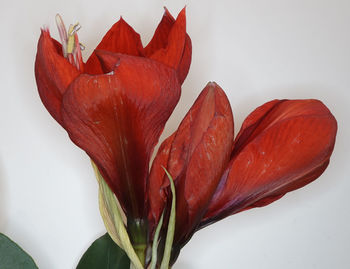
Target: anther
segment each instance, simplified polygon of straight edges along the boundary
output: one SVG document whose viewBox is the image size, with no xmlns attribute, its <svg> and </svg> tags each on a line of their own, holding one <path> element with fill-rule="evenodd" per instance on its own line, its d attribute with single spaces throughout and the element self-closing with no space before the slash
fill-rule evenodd
<svg viewBox="0 0 350 269">
<path fill-rule="evenodd" d="M 79 43 L 80 48 L 82 51 L 85 50 L 86 47 L 81 43 Z"/>
<path fill-rule="evenodd" d="M 80 22 L 76 23 L 73 27 L 73 29 L 71 35 L 75 34 L 77 31 L 81 29 L 81 25 L 78 23 Z"/>
</svg>

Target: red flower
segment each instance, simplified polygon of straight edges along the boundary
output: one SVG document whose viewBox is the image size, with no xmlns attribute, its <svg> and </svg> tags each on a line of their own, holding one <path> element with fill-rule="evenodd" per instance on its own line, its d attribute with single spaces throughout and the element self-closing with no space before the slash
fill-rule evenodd
<svg viewBox="0 0 350 269">
<path fill-rule="evenodd" d="M 63 42 L 63 54 L 61 44 L 51 38 L 48 30 L 42 30 L 38 45 L 35 67 L 36 80 L 41 99 L 48 111 L 67 131 L 72 141 L 85 150 L 98 167 L 104 178 L 118 198 L 124 210 L 131 219 L 146 219 L 148 214 L 145 200 L 147 200 L 146 185 L 151 154 L 167 121 L 179 99 L 181 86 L 188 72 L 191 60 L 191 41 L 186 32 L 186 24 L 185 9 L 183 9 L 175 20 L 166 9 L 164 15 L 150 43 L 143 49 L 140 37 L 122 18 L 112 26 L 85 64 L 82 61 L 77 36 L 74 29 L 69 32 L 74 39 L 74 51 L 69 50 L 69 43 Z M 60 27 L 60 35 L 66 29 Z M 63 41 L 67 41 L 65 37 L 63 33 Z"/>
<path fill-rule="evenodd" d="M 336 120 L 324 104 L 317 100 L 276 100 L 269 102 L 258 108 L 247 117 L 237 137 L 233 141 L 233 122 L 230 105 L 223 91 L 215 83 L 209 83 L 185 117 L 176 132 L 163 142 L 158 152 L 152 167 L 149 186 L 151 211 L 150 222 L 157 222 L 169 200 L 168 180 L 161 167 L 165 167 L 173 177 L 176 188 L 177 202 L 176 209 L 177 213 L 175 235 L 173 249 L 173 262 L 184 244 L 189 240 L 195 231 L 218 220 L 246 209 L 266 205 L 280 198 L 288 192 L 300 188 L 319 177 L 327 167 L 334 146 L 337 127 Z"/>
<path fill-rule="evenodd" d="M 176 186 L 176 223 L 172 262 L 174 262 L 180 250 L 197 230 L 220 219 L 249 208 L 266 205 L 280 198 L 286 193 L 304 186 L 319 177 L 326 168 L 334 146 L 337 127 L 336 119 L 321 102 L 316 100 L 274 100 L 258 108 L 248 116 L 235 140 L 231 107 L 223 90 L 214 83 L 208 83 L 174 134 L 164 141 L 160 147 L 149 174 L 150 156 L 168 119 L 179 99 L 181 85 L 187 74 L 191 60 L 191 41 L 186 33 L 185 10 L 181 11 L 176 20 L 166 11 L 151 41 L 144 49 L 137 33 L 122 19 L 111 28 L 85 64 L 81 60 L 78 39 L 74 29 L 70 31 L 70 41 L 74 40 L 74 51 L 67 43 L 63 42 L 63 54 L 61 44 L 51 38 L 48 30 L 43 30 L 39 40 L 35 68 L 36 79 L 41 99 L 50 113 L 67 131 L 72 141 L 87 152 L 118 199 L 128 218 L 128 229 L 137 241 L 139 236 L 132 233 L 134 225 L 141 225 L 142 236 L 149 235 L 151 239 L 164 208 L 167 219 L 170 200 L 169 181 L 162 167 L 167 169 L 173 178 Z"/>
</svg>

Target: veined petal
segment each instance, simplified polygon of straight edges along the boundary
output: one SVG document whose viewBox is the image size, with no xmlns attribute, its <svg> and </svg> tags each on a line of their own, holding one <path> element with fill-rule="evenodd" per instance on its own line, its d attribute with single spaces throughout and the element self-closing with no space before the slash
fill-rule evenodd
<svg viewBox="0 0 350 269">
<path fill-rule="evenodd" d="M 203 226 L 243 210 L 258 206 L 264 206 L 280 198 L 286 193 L 304 186 L 319 177 L 326 168 L 334 146 L 337 127 L 336 120 L 324 104 L 317 100 L 276 100 L 267 103 L 253 112 L 243 124 L 242 128 L 236 140 L 231 162 L 223 176 L 216 192 L 212 200 L 208 211 L 202 221 Z"/>
<path fill-rule="evenodd" d="M 61 45 L 56 40 L 52 39 L 48 30 L 43 28 L 39 39 L 35 64 L 35 76 L 40 97 L 46 108 L 55 120 L 62 125 L 62 119 L 60 109 L 61 111 L 62 96 L 65 92 L 68 86 L 80 73 L 77 69 L 66 60 L 62 55 L 62 50 Z"/>
<path fill-rule="evenodd" d="M 119 54 L 120 61 L 114 71 L 108 74 L 95 76 L 83 75 L 76 80 L 70 86 L 64 97 L 62 114 L 64 119 L 65 126 L 72 140 L 88 154 L 98 167 L 100 172 L 116 195 L 123 208 L 131 218 L 136 219 L 146 217 L 147 209 L 145 202 L 147 198 L 145 193 L 149 162 L 150 156 L 166 122 L 180 97 L 180 87 L 174 70 L 154 61 L 145 58 L 129 56 Z M 103 55 L 99 52 L 99 57 L 103 60 Z M 111 60 L 110 53 L 107 58 Z"/>
<path fill-rule="evenodd" d="M 150 57 L 154 54 L 159 50 L 163 50 L 167 48 L 168 44 L 174 40 L 170 38 L 171 29 L 174 27 L 175 19 L 165 7 L 165 11 L 161 21 L 158 26 L 151 41 L 149 43 L 144 49 L 145 56 Z M 182 84 L 186 77 L 188 73 L 191 61 L 192 51 L 191 39 L 188 34 L 186 34 L 184 47 L 180 62 L 177 68 L 180 84 Z M 181 17 L 178 19 L 182 19 Z"/>
<path fill-rule="evenodd" d="M 158 218 L 163 210 L 166 196 L 162 192 L 167 191 L 168 181 L 159 167 L 161 165 L 167 169 L 175 181 L 177 198 L 176 215 L 175 245 L 179 246 L 185 242 L 192 234 L 199 223 L 216 188 L 221 175 L 229 160 L 232 149 L 233 141 L 233 119 L 230 105 L 225 94 L 219 86 L 214 83 L 209 83 L 199 96 L 194 104 L 181 123 L 177 131 L 162 144 L 151 170 L 150 181 L 150 204 L 152 213 Z"/>
<path fill-rule="evenodd" d="M 150 58 L 163 63 L 177 70 L 180 83 L 182 83 L 187 75 L 191 61 L 191 51 L 192 53 L 191 41 L 189 37 L 186 33 L 186 20 L 185 7 L 179 14 L 176 20 L 172 24 L 173 18 L 167 10 L 166 10 L 162 20 L 157 29 L 154 36 L 149 45 L 145 48 L 145 52 Z"/>
<path fill-rule="evenodd" d="M 135 56 L 143 56 L 143 49 L 141 41 L 140 36 L 135 30 L 120 17 L 120 20 L 112 26 L 110 30 L 106 33 L 102 40 L 96 48 L 96 50 L 102 50 L 109 51 L 115 53 L 120 53 Z M 85 70 L 88 74 L 103 74 L 103 71 L 94 51 L 86 63 Z"/>
</svg>

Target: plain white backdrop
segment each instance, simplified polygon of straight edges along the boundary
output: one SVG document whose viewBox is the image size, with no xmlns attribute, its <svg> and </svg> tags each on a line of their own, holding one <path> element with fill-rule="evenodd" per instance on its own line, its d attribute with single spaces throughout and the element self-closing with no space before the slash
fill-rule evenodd
<svg viewBox="0 0 350 269">
<path fill-rule="evenodd" d="M 182 97 L 165 129 L 162 140 L 173 132 L 207 81 L 216 81 L 226 92 L 231 102 L 237 132 L 245 117 L 256 107 L 273 98 L 314 98 L 322 100 L 331 110 L 337 119 L 339 127 L 336 145 L 329 168 L 318 180 L 302 189 L 288 194 L 282 199 L 264 208 L 250 210 L 228 218 L 198 232 L 183 250 L 174 269 L 220 268 L 259 269 L 332 268 L 343 269 L 350 268 L 350 179 L 350 145 L 350 0 L 294 0 L 162 1 L 158 0 L 138 1 L 70 1 L 35 0 L 29 1 L 1 1 L 0 17 L 1 43 L 0 79 L 1 83 L 0 114 L 0 232 L 7 234 L 31 254 L 40 268 L 47 269 L 75 268 L 81 256 L 94 239 L 103 234 L 105 230 L 99 214 L 97 202 L 97 185 L 87 155 L 70 141 L 66 133 L 50 116 L 39 99 L 34 78 L 34 62 L 40 29 L 44 25 L 49 27 L 53 36 L 58 37 L 54 21 L 55 14 L 60 13 L 67 24 L 79 21 L 82 27 L 78 35 L 87 48 L 84 53 L 85 60 L 105 33 L 120 15 L 141 34 L 143 43 L 147 44 L 163 14 L 163 5 L 175 16 L 187 4 L 188 32 L 192 38 L 193 50 L 192 66 L 183 87 Z"/>
</svg>

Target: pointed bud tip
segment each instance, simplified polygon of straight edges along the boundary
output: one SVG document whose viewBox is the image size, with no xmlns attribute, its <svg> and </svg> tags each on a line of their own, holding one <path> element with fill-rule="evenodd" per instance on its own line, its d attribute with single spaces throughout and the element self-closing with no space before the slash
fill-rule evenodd
<svg viewBox="0 0 350 269">
<path fill-rule="evenodd" d="M 211 82 L 208 82 L 205 88 L 206 89 L 209 91 L 216 92 L 224 92 L 220 86 L 215 82 L 213 81 L 209 81 Z"/>
<path fill-rule="evenodd" d="M 213 87 L 211 88 L 219 87 L 219 86 L 216 82 L 212 81 L 210 81 L 208 82 L 206 87 Z"/>
</svg>

